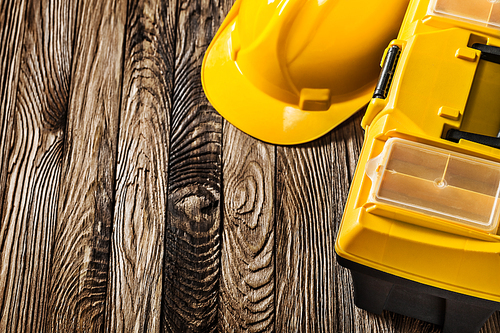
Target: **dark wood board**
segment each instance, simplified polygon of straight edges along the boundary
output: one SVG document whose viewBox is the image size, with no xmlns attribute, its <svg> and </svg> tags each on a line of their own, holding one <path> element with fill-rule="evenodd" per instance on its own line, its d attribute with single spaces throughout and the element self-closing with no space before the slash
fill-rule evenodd
<svg viewBox="0 0 500 333">
<path fill-rule="evenodd" d="M 29 0 L 27 6 L 27 17 L 22 50 L 16 100 L 12 123 L 13 127 L 7 167 L 7 175 L 2 213 L 2 237 L 3 251 L 1 280 L 7 282 L 2 285 L 3 297 L 6 301 L 2 310 L 0 325 L 1 331 L 42 331 L 46 309 L 47 285 L 53 238 L 57 212 L 57 205 L 62 156 L 62 149 L 69 91 L 69 79 L 71 67 L 72 29 L 75 6 L 61 1 L 55 1 L 51 3 Z"/>
<path fill-rule="evenodd" d="M 56 228 L 53 245 L 47 315 L 47 330 L 53 332 L 103 332 L 109 260 L 109 247 L 113 217 L 118 126 L 122 79 L 122 69 L 124 38 L 127 5 L 126 1 L 83 0 L 78 3 L 76 18 L 71 80 L 62 165 Z"/>
<path fill-rule="evenodd" d="M 220 326 L 222 331 L 227 332 L 237 331 L 266 332 L 274 331 L 275 267 L 275 234 L 274 230 L 275 174 L 275 146 L 264 143 L 247 135 L 225 121 L 224 126 L 223 148 L 224 204 L 221 266 L 220 299 Z"/>
<path fill-rule="evenodd" d="M 311 143 L 294 147 L 278 147 L 276 161 L 277 165 L 276 174 L 276 296 L 276 332 L 326 332 L 333 331 L 334 319 L 334 272 L 329 265 L 334 257 L 334 240 L 332 212 L 333 205 L 332 186 L 333 157 L 330 134 Z"/>
<path fill-rule="evenodd" d="M 170 93 L 172 89 L 174 59 L 172 55 L 172 44 L 174 32 L 168 29 L 168 21 L 172 16 L 172 3 L 153 0 L 129 1 L 128 8 L 125 41 L 122 97 L 119 128 L 115 200 L 106 311 L 106 332 L 160 332 L 160 326 L 162 285 L 163 249 L 167 200 L 168 153 L 169 141 L 169 111 L 171 107 Z"/>
<path fill-rule="evenodd" d="M 6 180 L 7 172 L 8 146 L 10 142 L 12 134 L 13 111 L 15 104 L 21 54 L 21 49 L 24 39 L 24 33 L 26 22 L 25 18 L 26 14 L 26 0 L 15 1 L 5 0 L 0 0 L 0 37 L 2 42 L 0 45 L 0 107 L 0 212 L 2 207 L 1 205 L 5 191 L 4 187 Z"/>
<path fill-rule="evenodd" d="M 20 65 L 21 51 L 24 39 L 26 8 L 26 1 L 15 1 L 1 0 L 0 5 L 0 34 L 2 42 L 0 46 L 0 158 L 0 253 L 0 298 L 1 302 L 0 307 L 0 329 L 7 330 L 9 325 L 9 313 L 16 304 L 16 300 L 11 301 L 10 293 L 11 281 L 16 278 L 11 277 L 10 268 L 17 265 L 15 261 L 16 257 L 12 250 L 14 241 L 11 230 L 16 228 L 10 225 L 10 221 L 4 222 L 3 211 L 9 209 L 4 207 L 10 205 L 6 192 L 6 186 L 8 171 L 8 163 L 12 132 L 14 128 L 13 122 Z"/>
<path fill-rule="evenodd" d="M 163 289 L 162 322 L 164 332 L 210 332 L 216 330 L 219 281 L 220 274 L 221 220 L 221 165 L 222 119 L 206 100 L 201 85 L 200 72 L 204 53 L 229 7 L 225 3 L 211 0 L 204 1 L 180 0 L 176 2 L 175 18 L 169 21 L 168 29 L 176 32 L 174 41 L 175 59 L 172 95 L 168 194 L 168 209 L 166 225 Z"/>
</svg>

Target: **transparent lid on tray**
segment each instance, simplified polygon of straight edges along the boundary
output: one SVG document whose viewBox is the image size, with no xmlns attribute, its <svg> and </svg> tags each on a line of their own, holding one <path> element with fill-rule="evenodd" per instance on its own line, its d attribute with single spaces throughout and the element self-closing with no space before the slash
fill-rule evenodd
<svg viewBox="0 0 500 333">
<path fill-rule="evenodd" d="M 500 28 L 500 0 L 432 0 L 429 9 L 429 14 L 439 15 L 470 22 L 482 26 Z"/>
<path fill-rule="evenodd" d="M 500 164 L 483 159 L 423 144 L 397 138 L 392 138 L 387 141 L 381 154 L 367 163 L 366 171 L 372 182 L 370 201 L 382 203 L 401 208 L 406 210 L 444 219 L 454 223 L 490 233 L 496 233 L 499 220 Z"/>
</svg>

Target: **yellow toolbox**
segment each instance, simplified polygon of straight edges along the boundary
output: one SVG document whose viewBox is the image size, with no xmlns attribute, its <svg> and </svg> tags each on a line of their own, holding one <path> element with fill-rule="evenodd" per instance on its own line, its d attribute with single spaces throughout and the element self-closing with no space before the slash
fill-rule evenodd
<svg viewBox="0 0 500 333">
<path fill-rule="evenodd" d="M 443 326 L 444 332 L 477 332 L 493 312 L 500 309 L 500 237 L 499 233 L 500 193 L 500 0 L 412 0 L 410 4 L 397 39 L 390 42 L 382 60 L 382 71 L 373 97 L 362 121 L 365 132 L 365 140 L 335 246 L 339 262 L 352 271 L 357 306 L 376 313 L 389 310 Z"/>
</svg>

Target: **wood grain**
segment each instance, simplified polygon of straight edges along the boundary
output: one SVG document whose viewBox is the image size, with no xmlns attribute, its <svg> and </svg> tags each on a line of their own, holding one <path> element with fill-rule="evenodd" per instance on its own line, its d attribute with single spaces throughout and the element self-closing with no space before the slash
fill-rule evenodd
<svg viewBox="0 0 500 333">
<path fill-rule="evenodd" d="M 351 118 L 336 129 L 332 131 L 333 167 L 333 179 L 334 229 L 336 238 L 342 218 L 350 187 L 363 142 L 363 132 L 359 124 L 361 120 L 360 114 Z M 335 270 L 335 321 L 334 332 L 350 333 L 358 331 L 366 321 L 377 322 L 377 316 L 373 316 L 367 315 L 362 318 L 359 318 L 361 310 L 354 306 L 354 294 L 352 282 L 349 271 L 339 265 L 334 257 L 330 266 Z M 383 321 L 377 324 L 383 324 Z"/>
<path fill-rule="evenodd" d="M 48 315 L 47 330 L 59 332 L 95 332 L 104 330 L 104 312 L 109 261 L 109 244 L 113 215 L 116 156 L 121 86 L 124 33 L 127 7 L 125 1 L 82 0 L 78 4 L 76 17 L 74 59 L 72 63 L 70 91 L 61 175 L 57 222 L 54 243 L 48 304 Z"/>
<path fill-rule="evenodd" d="M 326 135 L 320 139 L 305 145 L 294 147 L 277 147 L 276 230 L 276 332 L 326 332 L 333 331 L 334 319 L 335 280 L 331 264 L 334 256 L 334 244 L 332 188 L 332 151 L 330 135 Z"/>
<path fill-rule="evenodd" d="M 0 45 L 0 143 L 0 215 L 2 210 L 2 204 L 4 201 L 6 179 L 7 175 L 8 154 L 13 128 L 13 111 L 15 107 L 16 93 L 18 82 L 21 52 L 21 48 L 24 36 L 26 8 L 26 1 L 20 1 L 0 0 L 0 37 L 2 42 Z M 0 296 L 4 292 L 0 289 Z M 2 226 L 2 229 L 6 227 Z"/>
<path fill-rule="evenodd" d="M 173 103 L 171 113 L 171 142 L 169 166 L 168 209 L 165 241 L 164 298 L 162 309 L 164 332 L 210 332 L 215 330 L 217 322 L 217 307 L 220 270 L 221 166 L 222 119 L 208 103 L 201 87 L 200 73 L 203 55 L 229 7 L 227 3 L 211 0 L 197 1 L 187 0 L 178 2 L 176 30 L 174 86 L 172 98 Z"/>
<path fill-rule="evenodd" d="M 274 217 L 275 147 L 257 140 L 243 133 L 227 122 L 224 122 L 223 153 L 224 196 L 223 241 L 221 263 L 221 283 L 220 325 L 223 332 L 270 332 L 274 330 L 274 249 Z"/>
<path fill-rule="evenodd" d="M 28 1 L 26 29 L 24 36 L 21 65 L 14 118 L 14 128 L 12 136 L 2 217 L 2 264 L 0 276 L 3 304 L 0 321 L 0 331 L 38 332 L 43 330 L 43 320 L 45 313 L 47 283 L 56 215 L 62 156 L 62 142 L 67 111 L 67 100 L 69 93 L 69 80 L 71 63 L 72 31 L 74 12 L 69 3 L 58 1 L 48 2 Z"/>
<path fill-rule="evenodd" d="M 486 322 L 480 332 L 480 333 L 495 332 L 500 332 L 500 312 L 496 311 Z"/>
<path fill-rule="evenodd" d="M 169 111 L 171 107 L 171 95 L 174 63 L 172 42 L 176 31 L 167 29 L 168 23 L 172 18 L 171 3 L 154 0 L 140 0 L 129 2 L 126 34 L 123 87 L 119 134 L 116 179 L 116 195 L 114 225 L 111 242 L 111 252 L 109 276 L 106 332 L 159 332 L 161 308 L 163 249 L 167 200 L 166 186 L 167 180 L 169 133 Z"/>
</svg>

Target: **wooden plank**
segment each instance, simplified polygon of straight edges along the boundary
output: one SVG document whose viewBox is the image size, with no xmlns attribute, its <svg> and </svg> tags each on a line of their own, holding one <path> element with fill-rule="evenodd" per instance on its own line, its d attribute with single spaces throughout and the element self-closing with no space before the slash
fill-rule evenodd
<svg viewBox="0 0 500 333">
<path fill-rule="evenodd" d="M 126 32 L 124 71 L 118 147 L 115 213 L 114 220 L 114 229 L 112 234 L 108 294 L 106 332 L 159 332 L 160 326 L 164 229 L 167 200 L 166 188 L 167 184 L 169 117 L 168 112 L 171 104 L 170 97 L 172 86 L 174 61 L 173 56 L 173 45 L 175 30 L 167 30 L 168 20 L 172 19 L 172 8 L 170 3 L 157 0 L 138 0 L 129 2 Z"/>
<path fill-rule="evenodd" d="M 176 25 L 167 27 L 176 31 L 176 42 L 174 84 L 172 99 L 168 197 L 168 208 L 165 241 L 165 254 L 163 287 L 162 324 L 164 332 L 210 332 L 216 330 L 217 318 L 217 307 L 220 270 L 220 212 L 222 119 L 209 104 L 205 97 L 201 86 L 200 73 L 203 55 L 229 7 L 229 3 L 212 0 L 197 1 L 193 0 L 178 1 Z"/>
<path fill-rule="evenodd" d="M 69 3 L 58 1 L 29 1 L 27 15 L 29 19 L 26 24 L 18 89 L 13 122 L 14 126 L 8 163 L 8 171 L 2 216 L 2 265 L 0 275 L 3 305 L 1 309 L 0 331 L 38 332 L 43 330 L 43 323 L 48 275 L 54 228 L 56 220 L 58 192 L 62 157 L 62 142 L 67 111 L 67 101 L 69 93 L 69 79 L 71 63 L 72 31 L 74 12 Z"/>
<path fill-rule="evenodd" d="M 9 149 L 13 127 L 13 112 L 15 105 L 21 54 L 21 47 L 24 36 L 25 25 L 26 5 L 26 1 L 14 1 L 2 0 L 0 3 L 0 35 L 2 42 L 0 45 L 0 94 L 0 217 L 2 217 L 4 208 L 6 194 L 5 189 L 8 168 Z M 11 244 L 5 239 L 9 239 L 8 230 L 9 226 L 2 222 L 0 226 L 0 297 L 1 301 L 0 305 L 0 325 L 4 318 L 5 300 L 9 291 L 8 286 L 9 262 L 11 255 Z"/>
<path fill-rule="evenodd" d="M 6 177 L 7 177 L 8 154 L 13 128 L 13 112 L 15 105 L 16 95 L 18 80 L 22 42 L 24 37 L 26 8 L 26 0 L 20 0 L 18 1 L 0 0 L 0 39 L 2 42 L 0 45 L 0 143 L 0 215 L 2 210 L 2 203 L 4 200 Z M 0 288 L 0 297 L 4 291 Z M 4 234 L 4 226 L 2 225 L 2 234 Z M 3 245 L 0 249 L 3 252 Z"/>
<path fill-rule="evenodd" d="M 335 279 L 331 265 L 334 255 L 334 233 L 332 219 L 333 208 L 332 195 L 332 162 L 333 158 L 329 134 L 320 139 L 305 145 L 293 147 L 277 147 L 276 226 L 276 332 L 333 332 L 334 319 Z"/>
<path fill-rule="evenodd" d="M 104 330 L 104 316 L 109 258 L 109 244 L 113 213 L 118 124 L 121 88 L 124 29 L 126 18 L 126 1 L 83 0 L 78 3 L 76 19 L 74 50 L 66 132 L 64 146 L 56 230 L 54 242 L 49 295 L 47 331 L 72 332 L 76 331 L 95 332 Z"/>
<path fill-rule="evenodd" d="M 335 235 L 337 235 L 352 180 L 363 142 L 363 132 L 359 124 L 361 120 L 360 113 L 342 124 L 332 132 L 332 145 L 334 159 L 333 170 L 334 174 L 333 179 L 334 225 Z M 353 289 L 352 282 L 349 271 L 339 265 L 334 256 L 331 266 L 335 271 L 335 332 L 344 333 L 351 333 L 360 331 L 367 320 L 376 321 L 376 317 L 371 316 L 365 311 L 360 310 L 354 306 Z M 379 324 L 383 326 L 383 321 Z"/>
<path fill-rule="evenodd" d="M 221 279 L 220 326 L 224 332 L 269 332 L 274 331 L 274 240 L 274 215 L 275 147 L 257 140 L 240 131 L 226 121 L 224 123 L 223 154 L 224 160 L 223 165 L 224 187 L 223 241 L 221 263 L 222 274 Z"/>
</svg>

